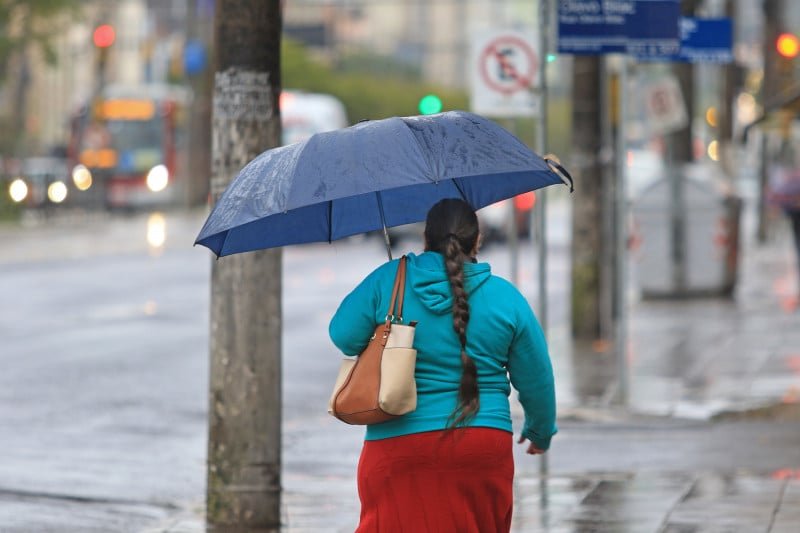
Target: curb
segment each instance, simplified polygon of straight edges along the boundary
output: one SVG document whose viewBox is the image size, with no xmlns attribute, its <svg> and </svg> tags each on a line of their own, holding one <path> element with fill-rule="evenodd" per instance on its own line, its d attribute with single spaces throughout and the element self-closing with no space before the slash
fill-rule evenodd
<svg viewBox="0 0 800 533">
<path fill-rule="evenodd" d="M 776 401 L 776 402 L 764 404 L 738 409 L 724 410 L 712 416 L 710 420 L 715 422 L 720 421 L 733 421 L 764 420 L 788 422 L 800 422 L 800 403 L 791 403 Z"/>
</svg>

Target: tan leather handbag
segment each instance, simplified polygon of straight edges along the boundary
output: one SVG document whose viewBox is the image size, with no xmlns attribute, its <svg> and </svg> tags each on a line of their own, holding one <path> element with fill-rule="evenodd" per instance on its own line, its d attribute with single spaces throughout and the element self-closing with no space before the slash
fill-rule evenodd
<svg viewBox="0 0 800 533">
<path fill-rule="evenodd" d="M 402 324 L 402 314 L 407 257 L 403 256 L 400 260 L 393 288 L 390 306 L 384 323 L 377 326 L 369 344 L 358 357 L 347 357 L 342 363 L 329 404 L 328 413 L 349 424 L 362 425 L 382 423 L 412 411 L 416 408 L 416 384 L 414 375 L 416 354 L 413 344 L 416 322 Z"/>
</svg>

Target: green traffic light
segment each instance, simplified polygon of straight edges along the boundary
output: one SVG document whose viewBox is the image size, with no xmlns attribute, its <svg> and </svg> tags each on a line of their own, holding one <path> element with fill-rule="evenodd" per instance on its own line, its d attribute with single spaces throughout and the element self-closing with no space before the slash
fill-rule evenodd
<svg viewBox="0 0 800 533">
<path fill-rule="evenodd" d="M 426 115 L 433 114 L 441 112 L 443 107 L 441 99 L 437 96 L 433 94 L 429 94 L 420 99 L 418 107 L 421 114 Z"/>
</svg>

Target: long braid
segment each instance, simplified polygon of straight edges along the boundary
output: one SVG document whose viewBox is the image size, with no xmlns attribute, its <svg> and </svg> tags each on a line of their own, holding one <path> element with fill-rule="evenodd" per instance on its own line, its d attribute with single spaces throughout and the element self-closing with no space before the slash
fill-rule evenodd
<svg viewBox="0 0 800 533">
<path fill-rule="evenodd" d="M 477 368 L 473 360 L 466 352 L 466 330 L 470 315 L 467 293 L 464 287 L 464 276 L 463 263 L 465 258 L 456 235 L 450 234 L 446 240 L 444 253 L 445 259 L 445 265 L 453 295 L 453 304 L 452 308 L 453 320 L 453 327 L 459 339 L 461 346 L 461 352 L 462 374 L 458 394 L 458 405 L 453 414 L 452 428 L 460 425 L 475 415 L 479 409 L 479 396 Z"/>
<path fill-rule="evenodd" d="M 467 328 L 470 317 L 470 311 L 464 281 L 464 262 L 471 260 L 476 251 L 480 234 L 478 220 L 474 209 L 462 199 L 442 199 L 429 210 L 426 220 L 425 234 L 426 250 L 438 252 L 444 257 L 445 267 L 453 297 L 452 311 L 453 319 L 453 328 L 458 337 L 460 345 L 460 356 L 462 371 L 458 391 L 457 405 L 449 418 L 448 427 L 453 428 L 466 423 L 477 414 L 480 408 L 477 367 L 474 361 L 467 353 Z"/>
</svg>

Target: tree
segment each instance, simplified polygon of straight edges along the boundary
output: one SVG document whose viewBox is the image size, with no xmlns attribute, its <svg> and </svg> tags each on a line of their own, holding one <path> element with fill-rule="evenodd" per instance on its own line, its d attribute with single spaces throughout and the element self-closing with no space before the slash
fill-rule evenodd
<svg viewBox="0 0 800 533">
<path fill-rule="evenodd" d="M 778 96 L 782 90 L 789 86 L 786 73 L 782 73 L 780 67 L 781 61 L 775 49 L 775 44 L 778 36 L 784 28 L 786 11 L 784 0 L 763 0 L 764 26 L 763 47 L 764 75 L 761 90 L 761 102 L 764 107 Z M 770 155 L 766 135 L 762 135 L 760 158 L 758 213 L 757 239 L 760 244 L 766 242 L 768 234 L 768 226 L 767 207 L 764 195 L 767 187 Z"/>
<path fill-rule="evenodd" d="M 442 99 L 445 110 L 468 109 L 468 95 L 463 91 L 433 86 L 412 78 L 407 71 L 401 71 L 395 75 L 385 74 L 379 76 L 369 72 L 339 72 L 311 58 L 301 45 L 285 40 L 283 50 L 283 69 L 282 74 L 285 87 L 332 94 L 344 103 L 351 123 L 366 119 L 380 119 L 392 116 L 404 116 L 418 114 L 417 106 L 420 98 L 426 94 L 438 94 Z"/>
<path fill-rule="evenodd" d="M 279 249 L 229 256 L 213 263 L 211 285 L 209 431 L 207 485 L 207 521 L 217 529 L 229 527 L 276 530 L 280 527 L 281 455 L 281 253 Z M 280 2 L 257 0 L 218 0 L 216 7 L 216 68 L 213 105 L 211 194 L 214 201 L 243 166 L 261 152 L 280 143 L 280 118 L 278 102 L 281 85 L 280 58 L 281 16 Z"/>
<path fill-rule="evenodd" d="M 610 245 L 603 238 L 603 222 L 610 213 L 603 213 L 607 203 L 602 201 L 607 189 L 607 175 L 604 171 L 600 156 L 603 137 L 602 114 L 605 107 L 601 101 L 600 87 L 605 80 L 602 72 L 604 60 L 599 56 L 576 56 L 573 65 L 574 104 L 573 109 L 573 138 L 572 157 L 570 167 L 576 183 L 573 199 L 573 223 L 571 284 L 572 288 L 571 311 L 572 334 L 575 338 L 589 341 L 601 338 L 603 309 L 602 294 L 604 246 Z"/>
<path fill-rule="evenodd" d="M 11 133 L 8 138 L 2 139 L 4 145 L 9 142 L 21 143 L 25 140 L 27 96 L 31 75 L 29 53 L 35 49 L 40 50 L 47 63 L 52 65 L 57 61 L 58 55 L 52 43 L 58 23 L 69 19 L 59 19 L 59 15 L 66 13 L 77 14 L 80 4 L 78 0 L 0 0 L 0 84 L 4 85 L 12 78 L 16 84 L 11 102 L 10 117 L 9 123 L 2 128 Z M 3 146 L 7 151 L 16 147 Z"/>
</svg>

